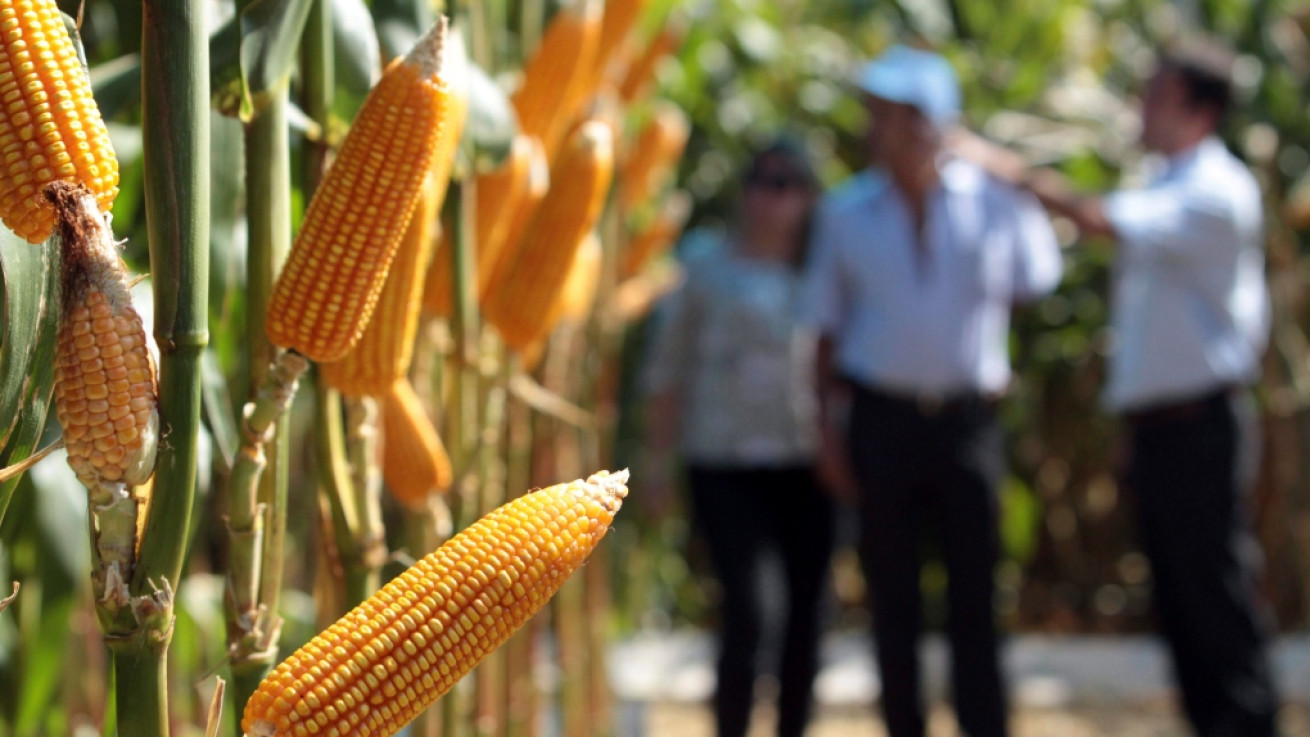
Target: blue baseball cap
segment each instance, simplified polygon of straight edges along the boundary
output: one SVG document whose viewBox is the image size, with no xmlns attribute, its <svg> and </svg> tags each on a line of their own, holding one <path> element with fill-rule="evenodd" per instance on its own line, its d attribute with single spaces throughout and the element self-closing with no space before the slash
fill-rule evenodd
<svg viewBox="0 0 1310 737">
<path fill-rule="evenodd" d="M 945 128 L 956 121 L 960 112 L 960 92 L 956 74 L 949 62 L 937 53 L 912 48 L 897 44 L 859 69 L 854 81 L 857 87 L 871 95 L 887 100 L 910 105 L 918 109 L 938 128 Z"/>
</svg>

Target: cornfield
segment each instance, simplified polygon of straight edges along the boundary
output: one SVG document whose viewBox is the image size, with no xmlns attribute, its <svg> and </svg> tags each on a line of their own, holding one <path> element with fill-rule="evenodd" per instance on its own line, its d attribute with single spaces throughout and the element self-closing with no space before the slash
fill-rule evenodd
<svg viewBox="0 0 1310 737">
<path fill-rule="evenodd" d="M 645 267 L 668 248 L 689 207 L 671 179 L 687 137 L 687 117 L 658 94 L 654 68 L 671 52 L 667 2 L 578 0 L 570 4 L 331 0 L 94 0 L 61 8 L 54 0 L 0 0 L 0 245 L 4 314 L 0 361 L 0 573 L 14 588 L 0 607 L 0 735 L 72 734 L 289 736 L 315 734 L 534 735 L 549 712 L 569 735 L 603 734 L 611 722 L 602 654 L 610 608 L 605 536 L 627 493 L 628 473 L 610 467 L 622 334 L 664 284 Z M 534 678 L 549 667 L 557 676 L 548 690 Z"/>
</svg>

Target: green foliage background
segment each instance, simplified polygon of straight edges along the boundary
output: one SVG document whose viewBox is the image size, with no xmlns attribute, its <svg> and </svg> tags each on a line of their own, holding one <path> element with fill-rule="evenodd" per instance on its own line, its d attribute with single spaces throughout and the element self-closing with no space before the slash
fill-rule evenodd
<svg viewBox="0 0 1310 737">
<path fill-rule="evenodd" d="M 721 227 L 736 195 L 735 178 L 752 146 L 782 130 L 802 136 L 831 186 L 862 166 L 863 111 L 847 81 L 855 67 L 893 42 L 928 45 L 949 57 L 961 77 L 967 126 L 1024 151 L 1035 162 L 1058 166 L 1090 192 L 1140 181 L 1142 154 L 1136 147 L 1135 97 L 1160 45 L 1187 33 L 1203 31 L 1225 38 L 1239 50 L 1240 103 L 1222 134 L 1255 171 L 1267 194 L 1269 275 L 1275 302 L 1274 338 L 1259 391 L 1266 448 L 1254 509 L 1266 560 L 1265 588 L 1283 628 L 1304 628 L 1310 603 L 1310 478 L 1305 461 L 1310 435 L 1307 424 L 1306 267 L 1305 239 L 1286 218 L 1290 193 L 1304 191 L 1310 129 L 1306 106 L 1310 55 L 1305 22 L 1310 6 L 1289 0 L 1168 2 L 1161 0 L 848 0 L 818 3 L 796 0 L 691 0 L 673 13 L 685 21 L 686 39 L 676 60 L 659 69 L 664 89 L 693 117 L 695 128 L 679 180 L 696 198 L 691 227 Z M 1017 314 L 1013 354 L 1019 381 L 1003 412 L 1011 437 L 1011 476 L 1003 492 L 1005 561 L 1000 573 L 1003 609 L 1013 627 L 1048 631 L 1120 632 L 1150 629 L 1149 569 L 1135 539 L 1132 500 L 1115 481 L 1116 426 L 1097 406 L 1109 336 L 1106 299 L 1111 250 L 1101 242 L 1076 242 L 1069 225 L 1060 223 L 1068 273 L 1057 294 Z M 676 524 L 663 533 L 692 546 L 692 571 L 679 562 L 651 566 L 652 575 L 670 590 L 673 610 L 695 620 L 707 611 L 694 540 Z M 933 566 L 924 575 L 932 599 L 931 616 L 941 621 L 944 573 Z M 860 592 L 857 585 L 843 594 L 854 610 Z"/>
</svg>

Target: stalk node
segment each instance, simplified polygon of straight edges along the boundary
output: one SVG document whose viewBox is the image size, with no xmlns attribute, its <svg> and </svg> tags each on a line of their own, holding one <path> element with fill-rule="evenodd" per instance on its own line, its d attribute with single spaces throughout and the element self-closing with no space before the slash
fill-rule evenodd
<svg viewBox="0 0 1310 737">
<path fill-rule="evenodd" d="M 152 593 L 133 597 L 130 601 L 130 606 L 139 627 L 144 630 L 148 643 L 154 646 L 165 646 L 170 640 L 175 620 L 173 616 L 174 592 L 168 579 L 162 578 L 162 588 L 151 579 L 147 581 Z"/>
</svg>

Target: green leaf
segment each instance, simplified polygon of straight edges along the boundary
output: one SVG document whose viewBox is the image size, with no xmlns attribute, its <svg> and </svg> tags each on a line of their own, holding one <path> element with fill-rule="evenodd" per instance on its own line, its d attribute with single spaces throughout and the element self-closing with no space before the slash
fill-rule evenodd
<svg viewBox="0 0 1310 737">
<path fill-rule="evenodd" d="M 233 403 L 227 381 L 219 364 L 217 354 L 209 349 L 202 355 L 202 394 L 204 419 L 214 443 L 214 453 L 218 456 L 217 461 L 224 473 L 230 472 L 240 443 L 239 431 L 232 409 Z"/>
<path fill-rule="evenodd" d="M 380 78 L 382 71 L 380 46 L 373 18 L 363 0 L 332 0 L 332 12 L 335 78 L 337 86 L 356 96 L 364 97 Z"/>
<path fill-rule="evenodd" d="M 52 240 L 43 245 L 30 244 L 6 229 L 0 229 L 0 268 L 4 281 L 4 334 L 0 349 L 0 416 L 8 423 L 0 429 L 0 468 L 25 459 L 35 450 L 44 427 L 53 385 L 53 358 L 58 315 L 56 300 L 58 269 L 57 251 Z M 0 485 L 0 519 L 1 519 L 21 475 Z"/>
<path fill-rule="evenodd" d="M 49 265 L 47 255 L 53 250 L 52 241 L 44 245 L 33 245 L 6 229 L 0 229 L 0 271 L 4 278 L 4 334 L 0 342 L 0 418 L 8 418 L 9 425 L 0 429 L 0 444 L 6 443 L 17 421 L 17 416 L 28 380 L 28 372 L 34 347 L 38 340 L 41 315 L 45 309 L 46 292 Z"/>
<path fill-rule="evenodd" d="M 96 102 L 102 116 L 107 120 L 116 117 L 120 112 L 132 110 L 139 107 L 141 96 L 141 62 L 139 53 L 131 53 L 116 58 L 90 69 L 89 76 Z"/>
<path fill-rule="evenodd" d="M 245 143 L 243 126 L 239 121 L 217 113 L 210 113 L 210 157 L 213 162 L 229 161 L 233 163 L 210 167 L 210 268 L 209 311 L 211 318 L 211 346 L 221 351 L 226 349 L 237 350 L 237 335 L 244 336 L 244 321 L 236 319 L 235 304 L 244 290 L 245 241 L 243 236 L 245 228 L 242 206 L 244 194 L 244 169 L 237 163 L 244 160 Z"/>
<path fill-rule="evenodd" d="M 242 116 L 245 120 L 257 109 L 264 94 L 286 83 L 295 65 L 300 41 L 312 0 L 254 0 L 240 13 L 240 63 L 243 88 Z"/>
<path fill-rule="evenodd" d="M 48 461 L 40 463 L 25 477 L 22 504 L 14 504 L 14 519 L 9 521 L 7 540 L 26 562 L 14 559 L 13 576 L 24 584 L 13 612 L 19 630 L 16 657 L 19 673 L 13 688 L 14 734 L 68 734 L 67 716 L 59 710 L 60 700 L 85 664 L 82 647 L 69 637 L 69 619 L 82 601 L 89 605 L 90 546 L 86 544 L 86 491 L 73 474 L 62 451 Z"/>
<path fill-rule="evenodd" d="M 76 20 L 65 13 L 61 12 L 60 15 L 66 30 L 72 41 L 79 60 L 85 70 L 89 66 L 85 50 L 81 41 L 80 34 Z"/>
<path fill-rule="evenodd" d="M 517 115 L 506 93 L 485 70 L 470 61 L 468 65 L 469 99 L 468 119 L 465 128 L 466 134 L 471 137 L 477 169 L 495 168 L 507 156 L 518 129 Z"/>
</svg>

